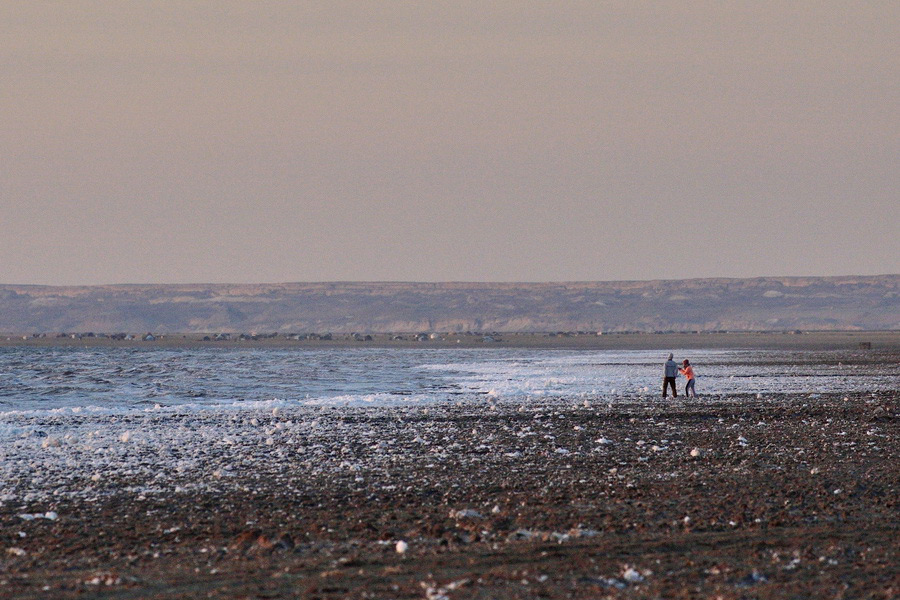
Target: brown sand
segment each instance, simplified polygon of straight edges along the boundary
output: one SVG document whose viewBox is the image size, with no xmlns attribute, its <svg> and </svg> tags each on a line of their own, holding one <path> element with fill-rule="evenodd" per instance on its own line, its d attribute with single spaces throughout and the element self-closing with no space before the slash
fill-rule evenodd
<svg viewBox="0 0 900 600">
<path fill-rule="evenodd" d="M 900 394 L 896 390 L 872 394 L 725 398 L 591 406 L 561 402 L 526 407 L 469 405 L 405 410 L 388 416 L 376 409 L 341 409 L 279 416 L 321 420 L 323 435 L 297 451 L 275 458 L 267 448 L 215 490 L 154 495 L 122 490 L 154 485 L 149 481 L 106 481 L 99 501 L 61 500 L 58 520 L 22 521 L 15 506 L 0 507 L 0 598 L 23 598 L 885 598 L 900 597 L 900 465 Z M 345 468 L 318 468 L 341 460 Z M 405 553 L 396 552 L 400 540 L 408 544 Z"/>
</svg>

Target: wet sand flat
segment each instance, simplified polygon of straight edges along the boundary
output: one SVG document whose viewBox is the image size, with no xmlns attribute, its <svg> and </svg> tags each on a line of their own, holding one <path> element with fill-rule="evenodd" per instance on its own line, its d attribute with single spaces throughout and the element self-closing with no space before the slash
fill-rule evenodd
<svg viewBox="0 0 900 600">
<path fill-rule="evenodd" d="M 695 400 L 537 401 L 525 405 L 492 402 L 385 408 L 300 408 L 240 415 L 213 413 L 125 416 L 108 426 L 118 442 L 102 450 L 130 465 L 112 473 L 91 471 L 91 459 L 72 450 L 56 469 L 27 470 L 6 487 L 22 492 L 0 499 L 0 597 L 19 598 L 787 598 L 894 598 L 900 595 L 900 465 L 900 391 L 896 389 L 850 394 L 739 394 Z M 156 431 L 177 431 L 186 444 L 164 446 L 132 440 Z M 893 370 L 900 355 L 882 352 L 869 356 Z M 85 436 L 95 424 L 87 414 L 76 424 Z M 190 436 L 212 431 L 217 439 Z"/>
</svg>

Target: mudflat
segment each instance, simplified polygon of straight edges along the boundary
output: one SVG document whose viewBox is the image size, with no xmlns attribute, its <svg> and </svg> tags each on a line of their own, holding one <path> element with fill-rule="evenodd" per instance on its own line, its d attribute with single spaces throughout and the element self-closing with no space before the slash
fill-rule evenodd
<svg viewBox="0 0 900 600">
<path fill-rule="evenodd" d="M 895 598 L 900 596 L 900 461 L 900 380 L 896 387 L 849 394 L 735 394 L 691 400 L 535 401 L 526 405 L 493 401 L 395 408 L 307 407 L 248 415 L 203 413 L 123 417 L 123 431 L 159 428 L 181 431 L 186 440 L 194 430 L 221 431 L 222 443 L 200 440 L 188 447 L 141 448 L 142 455 L 128 459 L 149 469 L 84 476 L 82 464 L 54 474 L 34 472 L 7 486 L 42 489 L 44 493 L 0 499 L 0 598 L 720 598 Z M 893 373 L 900 358 L 896 351 L 832 353 L 830 360 L 881 365 Z M 126 432 L 109 452 L 131 453 Z M 189 451 L 191 469 L 177 467 Z M 153 473 L 159 461 L 176 467 Z"/>
</svg>

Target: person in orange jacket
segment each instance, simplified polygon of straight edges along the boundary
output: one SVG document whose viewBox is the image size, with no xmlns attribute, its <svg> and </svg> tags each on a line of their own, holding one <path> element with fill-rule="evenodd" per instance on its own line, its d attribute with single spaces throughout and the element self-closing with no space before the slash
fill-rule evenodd
<svg viewBox="0 0 900 600">
<path fill-rule="evenodd" d="M 692 367 L 688 359 L 683 359 L 683 367 L 679 369 L 679 372 L 687 378 L 687 382 L 685 388 L 685 396 L 697 398 L 697 395 L 695 389 L 695 375 Z"/>
</svg>

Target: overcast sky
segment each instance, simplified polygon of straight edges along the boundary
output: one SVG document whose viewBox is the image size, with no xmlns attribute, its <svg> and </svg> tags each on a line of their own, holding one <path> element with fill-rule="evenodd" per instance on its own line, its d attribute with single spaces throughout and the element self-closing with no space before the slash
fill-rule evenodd
<svg viewBox="0 0 900 600">
<path fill-rule="evenodd" d="M 245 2 L 72 2 L 0 2 L 0 283 L 64 284 L 360 280 L 554 281 L 898 273 L 900 269 L 900 2 L 484 2 Z"/>
</svg>

